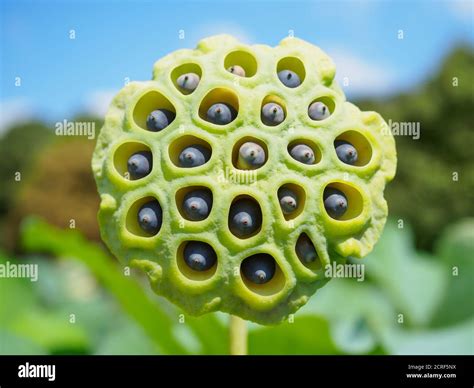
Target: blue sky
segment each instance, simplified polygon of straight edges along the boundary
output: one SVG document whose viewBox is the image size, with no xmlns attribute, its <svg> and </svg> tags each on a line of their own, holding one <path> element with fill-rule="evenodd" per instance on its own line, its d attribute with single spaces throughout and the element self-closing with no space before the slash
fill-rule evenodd
<svg viewBox="0 0 474 388">
<path fill-rule="evenodd" d="M 183 47 L 191 48 L 203 37 L 216 33 L 230 33 L 248 42 L 275 45 L 293 29 L 296 36 L 319 46 L 334 58 L 338 71 L 338 78 L 349 77 L 351 85 L 345 89 L 349 97 L 364 95 L 384 95 L 408 88 L 420 82 L 436 69 L 444 55 L 460 42 L 474 43 L 473 20 L 473 1 L 266 1 L 159 1 L 17 0 L 1 0 L 0 20 L 1 78 L 0 104 L 2 112 L 0 127 L 19 118 L 37 115 L 52 121 L 66 120 L 82 110 L 102 115 L 112 94 L 122 87 L 125 77 L 135 80 L 150 79 L 153 62 L 165 54 Z M 178 30 L 185 30 L 185 40 L 179 40 Z M 403 30 L 404 40 L 397 39 L 398 30 Z M 21 77 L 21 86 L 15 86 L 15 77 Z M 69 39 L 70 30 L 75 30 L 75 39 Z"/>
</svg>

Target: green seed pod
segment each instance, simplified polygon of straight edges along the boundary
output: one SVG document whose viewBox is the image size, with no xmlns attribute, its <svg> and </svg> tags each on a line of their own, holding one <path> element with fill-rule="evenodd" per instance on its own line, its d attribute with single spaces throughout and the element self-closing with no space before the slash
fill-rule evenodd
<svg viewBox="0 0 474 388">
<path fill-rule="evenodd" d="M 115 256 L 124 264 L 136 267 L 147 273 L 154 290 L 194 316 L 220 310 L 263 324 L 279 323 L 306 303 L 311 295 L 326 283 L 325 267 L 335 261 L 342 263 L 347 256 L 362 257 L 369 253 L 381 234 L 387 215 L 387 205 L 383 195 L 385 184 L 395 176 L 396 153 L 394 140 L 384 120 L 376 112 L 362 112 L 347 100 L 334 80 L 335 68 L 331 59 L 318 48 L 297 38 L 286 38 L 275 48 L 263 45 L 245 46 L 231 36 L 219 35 L 202 40 L 195 50 L 179 50 L 155 62 L 152 81 L 130 83 L 114 97 L 97 142 L 92 164 L 101 200 L 99 219 L 102 238 Z M 246 214 L 258 220 L 257 229 L 242 236 L 231 232 L 229 226 L 229 210 L 242 199 L 252 200 L 260 210 L 261 215 Z M 207 188 L 212 196 L 212 208 L 206 218 L 195 220 L 185 216 L 182 206 L 187 193 Z M 265 163 L 256 169 L 245 170 L 237 167 L 240 146 L 247 142 L 258 143 L 265 152 Z M 155 199 L 161 207 L 161 226 L 156 234 L 146 233 L 137 221 L 137 214 L 143 205 Z M 128 177 L 127 160 L 136 152 L 151 152 L 153 163 L 152 171 L 138 180 Z M 261 115 L 262 106 L 271 102 L 277 103 L 285 112 L 285 120 L 277 126 L 264 125 Z M 147 130 L 147 117 L 155 110 L 167 110 L 176 117 L 160 131 Z M 325 193 L 332 191 L 343 192 L 348 208 L 330 216 L 325 207 Z M 346 141 L 356 148 L 358 158 L 353 165 L 345 163 L 337 157 L 334 141 Z M 208 153 L 201 162 L 190 168 L 183 168 L 179 160 L 180 153 L 187 147 Z M 216 124 L 207 120 L 207 111 L 215 104 L 226 104 L 233 116 L 223 124 Z M 291 189 L 299 198 L 295 211 L 283 213 L 277 192 L 283 187 Z M 307 145 L 314 152 L 314 163 L 306 164 L 298 161 L 288 152 L 298 144 Z M 184 93 L 177 83 L 180 75 L 194 73 L 201 81 L 192 93 Z M 309 116 L 309 107 L 315 102 L 322 102 L 330 112 L 317 121 Z M 285 86 L 278 77 L 284 71 L 296 73 L 300 83 L 293 87 Z M 239 65 L 245 72 L 245 77 L 237 77 L 226 69 Z M 314 247 L 311 260 L 301 260 L 305 247 Z M 297 253 L 296 244 L 302 235 L 307 243 Z M 207 265 L 190 266 L 193 259 Z M 244 212 L 237 221 L 246 222 Z M 241 264 L 249 257 L 243 270 Z M 254 281 L 260 276 L 264 281 Z"/>
</svg>

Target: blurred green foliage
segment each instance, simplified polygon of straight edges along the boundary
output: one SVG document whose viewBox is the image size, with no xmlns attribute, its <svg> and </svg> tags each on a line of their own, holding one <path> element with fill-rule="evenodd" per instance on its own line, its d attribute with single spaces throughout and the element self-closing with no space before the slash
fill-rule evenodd
<svg viewBox="0 0 474 388">
<path fill-rule="evenodd" d="M 470 46 L 460 46 L 445 59 L 440 68 L 425 84 L 414 90 L 382 100 L 357 101 L 361 109 L 378 111 L 387 121 L 398 122 L 420 123 L 420 139 L 416 140 L 408 136 L 396 136 L 398 159 L 396 181 L 387 187 L 386 196 L 391 214 L 407 219 L 414 228 L 417 248 L 432 249 L 433 243 L 444 226 L 462 217 L 474 214 L 474 173 L 472 153 L 474 134 L 472 127 L 474 120 L 474 52 Z M 458 181 L 452 181 L 455 171 L 458 175 Z"/>
<path fill-rule="evenodd" d="M 398 229 L 396 222 L 390 221 L 373 253 L 359 263 L 365 263 L 365 281 L 360 282 L 354 279 L 333 279 L 322 289 L 295 315 L 294 320 L 275 327 L 265 327 L 250 323 L 249 354 L 474 354 L 474 313 L 472 302 L 474 291 L 472 280 L 474 241 L 474 219 L 466 219 L 447 228 L 436 246 L 435 256 L 414 250 L 411 228 Z M 142 275 L 132 270 L 130 274 L 106 253 L 101 246 L 86 240 L 78 231 L 58 229 L 37 218 L 28 218 L 23 225 L 22 240 L 24 250 L 34 252 L 27 261 L 39 264 L 40 281 L 33 283 L 26 279 L 1 279 L 0 294 L 4 296 L 0 308 L 0 354 L 22 353 L 67 354 L 227 354 L 227 316 L 221 312 L 198 317 L 186 316 L 177 308 L 151 292 Z M 37 252 L 56 256 L 58 261 L 47 260 Z M 75 315 L 75 323 L 70 323 L 71 313 Z"/>
</svg>

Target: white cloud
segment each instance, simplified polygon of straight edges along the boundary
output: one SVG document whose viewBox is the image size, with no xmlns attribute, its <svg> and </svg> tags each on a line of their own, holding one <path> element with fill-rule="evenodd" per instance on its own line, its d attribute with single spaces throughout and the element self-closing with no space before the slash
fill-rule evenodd
<svg viewBox="0 0 474 388">
<path fill-rule="evenodd" d="M 332 58 L 336 65 L 336 78 L 340 85 L 346 93 L 359 96 L 376 95 L 381 95 L 393 92 L 396 88 L 396 79 L 395 72 L 389 67 L 376 64 L 365 60 L 349 52 L 340 50 L 332 50 L 327 52 Z"/>
<path fill-rule="evenodd" d="M 254 38 L 243 28 L 238 24 L 234 22 L 228 21 L 221 21 L 219 22 L 201 25 L 196 28 L 189 31 L 189 32 L 185 30 L 186 35 L 186 39 L 190 39 L 193 43 L 193 44 L 204 38 L 214 35 L 223 34 L 229 34 L 233 36 L 241 42 L 249 44 L 254 43 Z"/>
<path fill-rule="evenodd" d="M 97 90 L 86 96 L 85 103 L 85 109 L 87 113 L 95 117 L 103 118 L 106 114 L 109 108 L 111 102 L 117 91 L 107 90 Z"/>
<path fill-rule="evenodd" d="M 2 136 L 8 129 L 14 125 L 24 123 L 29 121 L 35 118 L 36 114 L 33 109 L 32 104 L 28 99 L 24 98 L 16 98 L 5 100 L 0 102 L 0 136 Z"/>
<path fill-rule="evenodd" d="M 450 10 L 454 16 L 461 20 L 467 21 L 472 23 L 474 16 L 474 3 L 470 0 L 454 0 L 447 2 Z"/>
</svg>

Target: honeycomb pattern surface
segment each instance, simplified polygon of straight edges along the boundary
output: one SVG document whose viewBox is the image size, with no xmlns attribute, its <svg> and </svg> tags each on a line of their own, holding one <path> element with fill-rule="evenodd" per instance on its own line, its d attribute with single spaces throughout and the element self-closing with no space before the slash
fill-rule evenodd
<svg viewBox="0 0 474 388">
<path fill-rule="evenodd" d="M 225 34 L 203 39 L 194 50 L 181 49 L 155 62 L 152 81 L 128 83 L 113 99 L 97 142 L 92 165 L 101 199 L 99 221 L 103 239 L 114 255 L 125 264 L 145 271 L 155 292 L 166 297 L 190 314 L 197 315 L 220 310 L 263 324 L 278 324 L 306 303 L 311 295 L 329 280 L 325 275 L 325 266 L 333 262 L 342 263 L 348 256 L 361 257 L 369 253 L 381 234 L 387 215 L 387 206 L 383 193 L 386 183 L 394 177 L 396 164 L 395 142 L 383 119 L 376 112 L 363 112 L 346 100 L 344 94 L 334 80 L 335 67 L 331 59 L 317 47 L 296 38 L 286 38 L 276 47 L 261 45 L 247 46 Z M 229 211 L 235 199 L 248 198 L 260 206 L 262 217 L 258 231 L 247 238 L 238 238 L 229 229 Z M 242 274 L 242 261 L 256 254 L 269 254 L 275 261 L 275 274 L 265 285 L 251 282 Z M 182 202 L 185 194 L 194 189 L 207 189 L 212 193 L 213 203 L 209 214 L 204 220 L 192 221 L 183 216 Z M 190 268 L 183 257 L 186 243 L 192 241 L 206 242 L 215 251 L 217 259 L 211 268 L 201 272 Z M 141 206 L 151 200 L 157 200 L 162 210 L 162 222 L 158 233 L 150 236 L 137 225 L 137 214 Z M 239 170 L 236 163 L 240 145 L 248 141 L 260 144 L 265 151 L 266 162 L 255 170 Z M 190 168 L 180 167 L 178 157 L 183 148 L 198 143 L 211 151 L 210 159 L 201 166 Z M 131 179 L 127 171 L 127 159 L 137 151 L 149 151 L 152 156 L 152 172 L 139 179 Z M 342 191 L 348 200 L 347 211 L 338 219 L 331 217 L 324 207 L 324 191 L 329 187 Z M 226 103 L 236 110 L 236 118 L 228 124 L 218 125 L 207 120 L 206 112 L 214 103 Z M 147 130 L 147 117 L 154 109 L 166 109 L 176 115 L 170 124 L 160 132 Z M 262 106 L 269 101 L 279 104 L 286 114 L 282 123 L 272 126 L 264 125 L 261 115 Z M 349 141 L 357 149 L 358 161 L 353 166 L 342 162 L 336 154 L 334 143 L 338 140 Z M 277 193 L 283 187 L 291 188 L 299 197 L 297 210 L 290 215 L 283 213 Z M 314 164 L 303 164 L 291 157 L 289 147 L 295 143 L 308 145 L 314 152 Z M 310 239 L 317 253 L 317 259 L 307 264 L 297 254 L 296 243 L 301 236 Z M 321 120 L 312 120 L 307 109 L 315 101 L 322 101 L 329 108 L 330 116 Z M 178 77 L 191 72 L 198 75 L 200 80 L 195 90 L 189 92 L 179 87 Z M 285 86 L 277 76 L 280 70 L 292 70 L 300 79 L 302 84 L 293 88 Z M 245 70 L 245 76 L 236 75 L 227 69 L 236 64 Z"/>
</svg>

